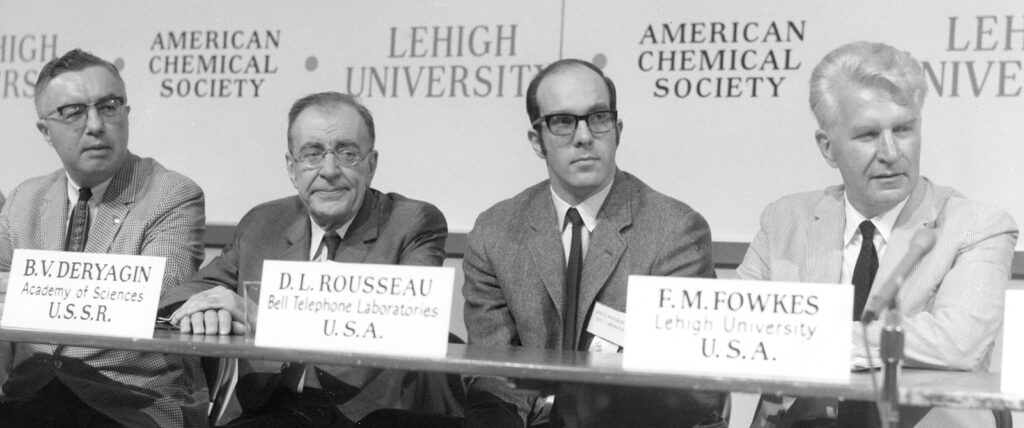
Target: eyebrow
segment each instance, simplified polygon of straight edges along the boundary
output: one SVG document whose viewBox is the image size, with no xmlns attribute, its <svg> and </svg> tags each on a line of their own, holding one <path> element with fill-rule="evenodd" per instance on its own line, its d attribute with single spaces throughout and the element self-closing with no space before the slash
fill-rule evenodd
<svg viewBox="0 0 1024 428">
<path fill-rule="evenodd" d="M 336 149 L 341 148 L 345 148 L 354 147 L 359 148 L 358 142 L 351 140 L 346 139 L 346 140 L 335 141 L 331 141 Z M 325 144 L 320 141 L 310 141 L 302 144 L 298 149 L 301 150 L 308 148 L 326 148 L 331 144 Z"/>
<path fill-rule="evenodd" d="M 126 99 L 126 97 L 120 95 L 114 94 L 109 94 L 99 98 L 92 104 L 97 104 L 113 99 L 121 98 L 122 99 Z M 75 105 L 87 105 L 90 103 L 80 102 L 74 102 L 72 103 L 63 104 L 55 108 L 58 110 L 64 107 Z"/>
<path fill-rule="evenodd" d="M 591 106 L 584 110 L 585 114 L 589 114 L 594 112 L 603 111 L 612 111 L 611 107 L 605 103 L 598 103 Z M 543 114 L 540 116 L 546 116 L 560 114 L 569 114 L 576 115 L 568 110 L 556 110 L 547 114 Z"/>
</svg>

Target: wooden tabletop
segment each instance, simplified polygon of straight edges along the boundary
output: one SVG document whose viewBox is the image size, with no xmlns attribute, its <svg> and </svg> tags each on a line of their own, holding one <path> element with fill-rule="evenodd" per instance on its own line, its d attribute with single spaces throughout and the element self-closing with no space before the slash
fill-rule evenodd
<svg viewBox="0 0 1024 428">
<path fill-rule="evenodd" d="M 450 344 L 445 357 L 417 357 L 377 355 L 253 346 L 251 339 L 241 336 L 218 336 L 184 335 L 176 331 L 156 329 L 152 339 L 136 339 L 102 336 L 94 336 L 0 328 L 0 341 L 44 343 L 218 357 L 228 357 L 371 367 L 495 376 L 535 380 L 709 390 L 755 393 L 772 393 L 796 396 L 828 396 L 858 399 L 873 399 L 870 375 L 866 373 L 852 373 L 849 383 L 841 383 L 704 376 L 685 374 L 649 373 L 623 370 L 621 354 L 603 354 L 520 348 L 495 348 Z M 901 403 L 913 406 L 935 406 L 1024 410 L 1024 394 L 1004 393 L 999 390 L 999 374 L 904 369 L 901 381 Z"/>
</svg>

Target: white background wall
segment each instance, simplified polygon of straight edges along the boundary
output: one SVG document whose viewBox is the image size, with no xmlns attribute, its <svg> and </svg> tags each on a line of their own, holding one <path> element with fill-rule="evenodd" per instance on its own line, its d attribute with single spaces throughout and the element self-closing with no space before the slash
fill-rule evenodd
<svg viewBox="0 0 1024 428">
<path fill-rule="evenodd" d="M 924 110 L 922 173 L 1024 219 L 1024 125 L 1024 61 L 1024 5 L 1018 0 L 963 1 L 801 0 L 651 0 L 636 8 L 633 3 L 606 0 L 436 1 L 260 1 L 128 1 L 0 0 L 0 130 L 0 190 L 8 194 L 22 180 L 57 169 L 58 159 L 35 130 L 29 80 L 52 55 L 80 46 L 122 65 L 131 106 L 131 148 L 195 179 L 207 192 L 207 215 L 211 224 L 234 224 L 252 205 L 293 192 L 284 171 L 285 115 L 292 101 L 313 91 L 350 90 L 361 95 L 376 117 L 380 162 L 374 186 L 438 204 L 454 232 L 467 232 L 481 210 L 544 178 L 545 169 L 526 141 L 527 122 L 522 91 L 537 67 L 566 56 L 599 62 L 619 86 L 619 111 L 625 126 L 618 163 L 664 193 L 690 203 L 707 217 L 716 241 L 748 242 L 756 232 L 758 215 L 766 204 L 788 193 L 819 189 L 840 180 L 821 158 L 812 138 L 816 126 L 807 106 L 807 83 L 812 67 L 829 49 L 859 39 L 886 41 L 911 52 L 937 73 Z M 708 70 L 652 70 L 655 56 L 685 53 L 692 55 L 747 54 L 751 65 Z M 168 73 L 165 59 L 181 62 L 219 56 L 236 57 L 270 65 L 256 73 Z M 677 83 L 726 82 L 735 78 L 737 96 L 668 96 L 658 87 Z M 226 31 L 278 35 L 276 44 L 224 49 L 203 42 Z M 229 97 L 169 96 L 166 86 L 203 84 L 228 79 Z M 748 29 L 751 41 L 711 35 L 714 24 Z M 173 48 L 170 38 L 198 32 L 199 47 Z M 362 84 L 364 71 L 380 73 L 386 94 Z M 248 83 L 236 94 L 234 79 L 262 81 L 258 98 Z M 662 29 L 685 29 L 672 43 Z M 767 78 L 781 80 L 778 91 L 768 91 Z M 757 96 L 746 79 L 761 79 Z"/>
</svg>

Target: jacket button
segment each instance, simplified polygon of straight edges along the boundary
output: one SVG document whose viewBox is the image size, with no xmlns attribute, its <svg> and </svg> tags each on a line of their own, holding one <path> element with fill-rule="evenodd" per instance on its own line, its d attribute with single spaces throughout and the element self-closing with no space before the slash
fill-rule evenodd
<svg viewBox="0 0 1024 428">
<path fill-rule="evenodd" d="M 54 361 L 53 365 L 55 369 L 61 369 L 62 367 L 62 361 L 58 360 Z"/>
</svg>

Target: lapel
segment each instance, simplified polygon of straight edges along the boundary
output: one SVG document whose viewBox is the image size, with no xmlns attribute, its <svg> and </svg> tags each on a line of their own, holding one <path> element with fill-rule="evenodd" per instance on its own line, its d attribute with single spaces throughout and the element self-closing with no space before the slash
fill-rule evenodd
<svg viewBox="0 0 1024 428">
<path fill-rule="evenodd" d="M 627 246 L 625 239 L 620 232 L 632 223 L 632 205 L 631 197 L 634 193 L 633 183 L 622 171 L 617 171 L 609 194 L 597 215 L 597 226 L 591 235 L 581 277 L 580 302 L 580 314 L 586 314 L 616 268 Z M 581 324 L 586 320 L 581 315 L 578 319 Z"/>
<path fill-rule="evenodd" d="M 529 252 L 535 267 L 533 277 L 539 277 L 553 302 L 560 319 L 564 319 L 564 283 L 565 259 L 560 227 L 552 200 L 548 182 L 546 180 L 529 198 L 524 214 L 530 226 L 529 235 L 524 239 L 524 244 Z"/>
<path fill-rule="evenodd" d="M 826 188 L 825 195 L 814 208 L 814 216 L 805 241 L 805 249 L 804 253 L 807 261 L 804 265 L 805 271 L 802 281 L 820 283 L 839 283 L 842 275 L 843 239 L 843 232 L 845 224 L 845 214 L 842 187 Z"/>
<path fill-rule="evenodd" d="M 44 250 L 63 251 L 67 230 L 68 217 L 67 176 L 62 169 L 58 177 L 46 193 L 41 206 L 41 220 L 40 224 L 44 225 L 41 229 L 42 237 L 39 248 Z"/>
<path fill-rule="evenodd" d="M 311 236 L 311 222 L 308 212 L 296 196 L 295 201 L 300 207 L 294 220 L 284 233 L 284 246 L 278 256 L 280 260 L 309 261 L 310 257 L 309 251 Z"/>
<path fill-rule="evenodd" d="M 885 254 L 879 262 L 879 267 L 872 288 L 872 295 L 881 288 L 880 284 L 889 278 L 893 270 L 907 252 L 914 233 L 922 227 L 933 227 L 937 215 L 933 197 L 932 188 L 924 178 L 919 178 L 918 182 L 896 220 L 894 227 L 887 245 Z"/>
<path fill-rule="evenodd" d="M 147 185 L 150 179 L 151 168 L 145 168 L 136 155 L 129 153 L 124 165 L 116 172 L 105 192 L 103 199 L 97 207 L 96 216 L 91 222 L 89 235 L 85 251 L 95 253 L 107 253 L 111 251 L 112 244 L 127 215 L 138 196 Z"/>
<path fill-rule="evenodd" d="M 368 188 L 365 193 L 362 204 L 341 242 L 334 261 L 341 261 L 353 263 L 363 262 L 370 250 L 370 245 L 377 240 L 379 233 L 379 199 L 375 191 Z"/>
</svg>

